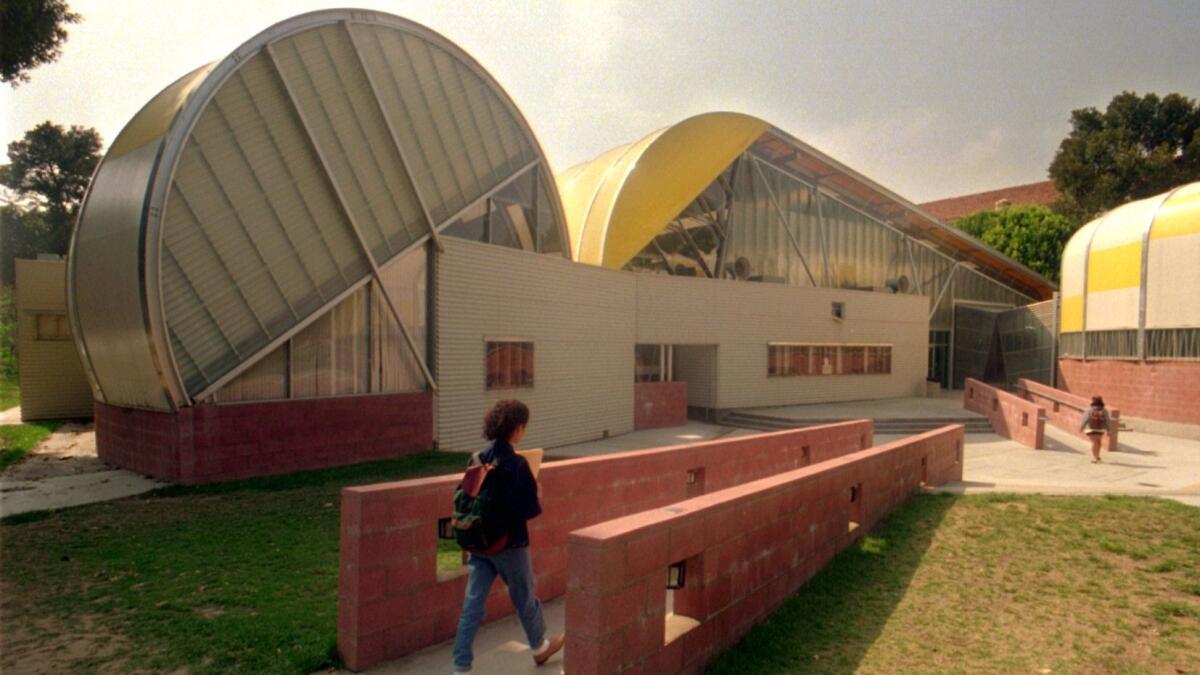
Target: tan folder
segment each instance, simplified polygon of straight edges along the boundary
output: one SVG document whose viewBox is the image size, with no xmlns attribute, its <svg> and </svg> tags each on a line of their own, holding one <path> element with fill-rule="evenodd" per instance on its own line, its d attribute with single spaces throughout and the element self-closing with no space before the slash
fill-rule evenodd
<svg viewBox="0 0 1200 675">
<path fill-rule="evenodd" d="M 525 457 L 529 465 L 531 471 L 534 478 L 537 479 L 543 459 L 544 453 L 544 449 L 529 449 L 527 450 L 516 450 L 517 454 Z"/>
</svg>

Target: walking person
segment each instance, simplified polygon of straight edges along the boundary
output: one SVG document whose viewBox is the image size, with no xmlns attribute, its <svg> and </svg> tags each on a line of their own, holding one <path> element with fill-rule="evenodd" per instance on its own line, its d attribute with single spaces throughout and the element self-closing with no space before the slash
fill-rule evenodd
<svg viewBox="0 0 1200 675">
<path fill-rule="evenodd" d="M 490 465 L 483 481 L 487 493 L 486 510 L 483 515 L 486 525 L 499 533 L 486 553 L 470 552 L 468 564 L 469 571 L 463 608 L 458 625 L 453 651 L 455 675 L 470 673 L 473 661 L 473 640 L 484 617 L 486 599 L 495 579 L 499 577 L 507 586 L 510 598 L 526 634 L 536 665 L 541 666 L 563 647 L 564 637 L 561 633 L 547 638 L 542 605 L 537 597 L 530 555 L 527 521 L 540 515 L 540 488 L 525 458 L 515 452 L 514 446 L 523 438 L 529 418 L 528 406 L 517 400 L 504 400 L 496 403 L 486 415 L 484 423 L 484 436 L 492 442 L 488 448 L 473 456 L 469 466 Z"/>
<path fill-rule="evenodd" d="M 1101 463 L 1100 452 L 1102 439 L 1106 433 L 1110 433 L 1112 421 L 1101 396 L 1093 396 L 1090 408 L 1084 412 L 1083 419 L 1079 430 L 1085 432 L 1091 443 L 1092 463 Z"/>
</svg>

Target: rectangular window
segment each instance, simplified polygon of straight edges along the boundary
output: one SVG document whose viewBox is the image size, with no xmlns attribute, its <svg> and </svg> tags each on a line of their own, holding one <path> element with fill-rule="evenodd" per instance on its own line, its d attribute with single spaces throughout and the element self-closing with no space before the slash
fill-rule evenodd
<svg viewBox="0 0 1200 675">
<path fill-rule="evenodd" d="M 891 372 L 891 357 L 892 347 L 888 345 L 839 345 L 768 343 L 768 377 L 849 374 L 887 374 Z"/>
<path fill-rule="evenodd" d="M 841 366 L 838 372 L 841 374 L 862 374 L 866 373 L 866 358 L 865 354 L 866 348 L 861 346 L 844 346 L 840 348 L 841 352 L 840 356 Z"/>
<path fill-rule="evenodd" d="M 69 324 L 65 314 L 36 314 L 36 339 L 40 341 L 58 341 L 71 339 Z"/>
<path fill-rule="evenodd" d="M 486 346 L 485 368 L 486 372 L 486 389 L 492 390 L 533 387 L 534 366 L 534 342 L 504 341 L 487 341 Z"/>
<path fill-rule="evenodd" d="M 635 348 L 635 382 L 666 382 L 672 379 L 670 375 L 672 367 L 672 345 L 637 344 Z"/>
<path fill-rule="evenodd" d="M 868 368 L 868 372 L 874 374 L 887 374 L 891 373 L 891 346 L 872 346 L 867 348 Z"/>
</svg>

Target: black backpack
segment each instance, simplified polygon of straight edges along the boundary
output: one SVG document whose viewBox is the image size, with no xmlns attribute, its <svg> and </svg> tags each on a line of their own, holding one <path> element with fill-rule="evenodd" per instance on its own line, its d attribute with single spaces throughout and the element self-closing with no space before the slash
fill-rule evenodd
<svg viewBox="0 0 1200 675">
<path fill-rule="evenodd" d="M 497 468 L 496 463 L 482 463 L 479 453 L 474 453 L 454 496 L 454 508 L 451 523 L 454 530 L 456 541 L 463 550 L 471 554 L 490 555 L 505 549 L 509 535 L 497 522 L 493 491 L 495 479 L 492 475 Z"/>
</svg>

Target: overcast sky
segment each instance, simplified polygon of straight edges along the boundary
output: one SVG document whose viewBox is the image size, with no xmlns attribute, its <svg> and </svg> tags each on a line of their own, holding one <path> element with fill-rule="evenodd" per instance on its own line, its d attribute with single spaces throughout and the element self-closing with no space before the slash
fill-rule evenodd
<svg viewBox="0 0 1200 675">
<path fill-rule="evenodd" d="M 557 172 L 685 117 L 709 110 L 734 110 L 760 116 L 916 202 L 1041 180 L 1059 142 L 1069 129 L 1069 111 L 1086 106 L 1102 107 L 1119 91 L 1200 94 L 1200 0 L 1056 2 L 850 2 L 824 3 L 693 0 L 689 2 L 534 2 L 479 0 L 471 2 L 407 2 L 272 0 L 153 1 L 68 0 L 84 21 L 72 27 L 60 62 L 31 71 L 32 81 L 15 89 L 0 86 L 0 141 L 4 146 L 41 121 L 95 126 L 108 143 L 148 99 L 187 70 L 223 57 L 255 33 L 286 17 L 321 7 L 355 5 L 401 14 L 439 31 L 476 57 L 520 105 Z"/>
</svg>

